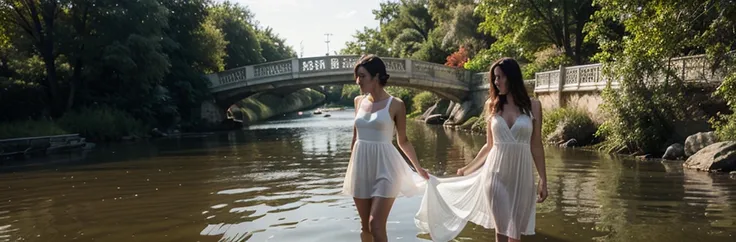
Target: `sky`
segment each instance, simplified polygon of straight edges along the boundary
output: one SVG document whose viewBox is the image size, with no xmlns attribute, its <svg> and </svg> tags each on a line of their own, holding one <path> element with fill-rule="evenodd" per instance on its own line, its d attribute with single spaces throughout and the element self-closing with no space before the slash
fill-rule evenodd
<svg viewBox="0 0 736 242">
<path fill-rule="evenodd" d="M 378 27 L 378 23 L 371 11 L 379 8 L 379 3 L 387 0 L 231 0 L 249 8 L 255 16 L 255 20 L 259 21 L 261 26 L 269 26 L 282 38 L 286 39 L 287 44 L 293 47 L 298 56 L 302 55 L 301 45 L 303 48 L 303 57 L 324 56 L 327 52 L 327 33 L 331 34 L 329 38 L 329 51 L 331 55 L 345 47 L 345 42 L 353 40 L 353 34 L 367 26 L 371 28 Z"/>
</svg>

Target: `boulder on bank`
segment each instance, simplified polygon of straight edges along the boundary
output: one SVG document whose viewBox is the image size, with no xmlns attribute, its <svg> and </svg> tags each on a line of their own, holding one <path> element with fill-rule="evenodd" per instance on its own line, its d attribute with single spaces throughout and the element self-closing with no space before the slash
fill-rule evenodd
<svg viewBox="0 0 736 242">
<path fill-rule="evenodd" d="M 440 100 L 426 110 L 419 118 L 419 119 L 423 120 L 427 120 L 430 116 L 434 115 L 439 114 L 443 117 L 447 117 L 448 109 L 451 105 L 451 101 L 447 100 Z"/>
<path fill-rule="evenodd" d="M 730 172 L 736 170 L 736 141 L 728 141 L 724 142 L 720 142 L 707 146 L 688 158 L 683 164 L 684 168 L 696 169 L 696 170 L 712 172 Z"/>
<path fill-rule="evenodd" d="M 678 143 L 676 143 L 669 146 L 662 157 L 662 159 L 673 160 L 679 159 L 684 157 L 685 155 L 684 146 Z"/>
<path fill-rule="evenodd" d="M 712 131 L 710 132 L 702 132 L 691 135 L 686 138 L 684 148 L 685 156 L 689 157 L 693 155 L 702 149 L 719 141 L 718 140 L 717 135 Z"/>
<path fill-rule="evenodd" d="M 480 114 L 482 110 L 482 106 L 480 107 L 474 104 L 470 101 L 466 101 L 460 104 L 455 104 L 451 113 L 444 125 L 449 126 L 459 125 L 463 123 L 472 117 Z"/>
<path fill-rule="evenodd" d="M 444 119 L 442 116 L 442 114 L 433 114 L 426 118 L 424 121 L 426 124 L 442 124 L 444 120 Z"/>
</svg>

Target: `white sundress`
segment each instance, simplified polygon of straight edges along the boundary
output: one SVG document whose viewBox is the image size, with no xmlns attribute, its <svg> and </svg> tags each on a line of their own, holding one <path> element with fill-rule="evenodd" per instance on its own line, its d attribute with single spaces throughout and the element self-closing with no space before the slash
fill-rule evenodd
<svg viewBox="0 0 736 242">
<path fill-rule="evenodd" d="M 491 122 L 493 145 L 482 167 L 467 176 L 443 178 L 430 177 L 420 208 L 415 217 L 415 223 L 421 232 L 429 233 L 434 241 L 449 241 L 458 235 L 469 221 L 489 229 L 495 229 L 497 233 L 519 240 L 521 235 L 533 235 L 535 227 L 536 196 L 533 173 L 534 164 L 530 144 L 533 127 L 533 117 L 522 113 L 510 127 L 500 115 L 492 115 Z"/>
<path fill-rule="evenodd" d="M 389 109 L 393 96 L 377 102 L 372 102 L 362 99 L 354 120 L 357 136 L 346 173 L 342 193 L 352 197 L 365 199 L 376 197 L 394 198 L 400 196 L 412 196 L 423 192 L 425 181 L 411 169 L 403 157 L 392 143 L 395 132 L 394 120 L 390 116 Z"/>
</svg>

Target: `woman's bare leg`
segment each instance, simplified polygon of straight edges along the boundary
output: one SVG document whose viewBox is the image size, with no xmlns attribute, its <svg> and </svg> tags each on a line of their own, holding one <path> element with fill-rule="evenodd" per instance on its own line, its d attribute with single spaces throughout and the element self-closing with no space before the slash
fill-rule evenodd
<svg viewBox="0 0 736 242">
<path fill-rule="evenodd" d="M 517 239 L 511 238 L 505 235 L 500 234 L 496 233 L 496 241 L 499 242 L 520 242 L 521 240 L 521 238 Z"/>
<path fill-rule="evenodd" d="M 395 198 L 374 197 L 371 206 L 369 224 L 371 233 L 373 236 L 375 242 L 384 242 L 388 241 L 386 230 L 386 225 L 388 216 L 392 207 Z"/>
<path fill-rule="evenodd" d="M 360 217 L 361 223 L 361 241 L 366 242 L 373 242 L 373 237 L 370 231 L 369 220 L 370 216 L 372 199 L 367 199 L 353 198 Z"/>
<path fill-rule="evenodd" d="M 506 236 L 498 233 L 496 233 L 496 242 L 509 242 L 509 237 Z"/>
<path fill-rule="evenodd" d="M 508 242 L 520 242 L 521 240 L 521 238 L 517 239 L 514 239 L 509 237 L 508 240 Z"/>
</svg>

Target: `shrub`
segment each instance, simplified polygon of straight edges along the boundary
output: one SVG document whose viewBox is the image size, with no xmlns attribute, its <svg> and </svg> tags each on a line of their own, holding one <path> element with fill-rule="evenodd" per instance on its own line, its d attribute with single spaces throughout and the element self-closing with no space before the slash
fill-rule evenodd
<svg viewBox="0 0 736 242">
<path fill-rule="evenodd" d="M 721 140 L 736 140 L 736 71 L 733 71 L 724 81 L 715 94 L 720 95 L 725 98 L 732 111 L 732 114 L 721 115 L 720 119 L 711 119 L 711 122 L 713 125 L 717 134 Z"/>
<path fill-rule="evenodd" d="M 423 91 L 412 98 L 413 105 L 413 109 L 415 112 L 418 111 L 423 113 L 425 111 L 435 104 L 440 99 L 436 95 L 432 93 L 427 91 Z"/>
<path fill-rule="evenodd" d="M 122 137 L 130 135 L 141 135 L 145 133 L 146 129 L 142 122 L 134 118 L 126 112 L 118 109 L 107 106 L 96 106 L 94 107 L 86 107 L 76 110 L 71 111 L 63 115 L 58 121 L 59 126 L 71 133 L 77 133 L 90 140 L 97 141 L 111 141 L 120 140 Z"/>
<path fill-rule="evenodd" d="M 467 121 L 461 125 L 460 126 L 461 129 L 472 129 L 472 128 L 477 121 L 478 121 L 479 117 L 475 116 L 474 116 L 470 118 Z"/>
<path fill-rule="evenodd" d="M 588 115 L 586 112 L 576 108 L 557 108 L 557 109 L 544 113 L 542 128 L 542 138 L 548 142 L 553 143 L 563 142 L 573 138 L 582 144 L 587 144 L 591 141 L 596 130 L 596 125 Z"/>
<path fill-rule="evenodd" d="M 16 121 L 10 122 L 0 123 L 0 139 L 6 139 L 26 137 L 41 136 L 47 136 L 68 134 L 69 132 L 65 131 L 55 123 L 50 121 L 42 120 L 29 120 L 27 121 Z"/>
</svg>

